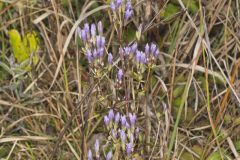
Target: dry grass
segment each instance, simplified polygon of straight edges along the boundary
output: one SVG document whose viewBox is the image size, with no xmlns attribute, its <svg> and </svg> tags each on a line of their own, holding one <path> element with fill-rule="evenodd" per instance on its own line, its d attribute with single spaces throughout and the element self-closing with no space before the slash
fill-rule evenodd
<svg viewBox="0 0 240 160">
<path fill-rule="evenodd" d="M 161 53 L 156 67 L 143 76 L 145 80 L 144 86 L 142 90 L 134 86 L 136 83 L 133 79 L 129 78 L 126 86 L 133 86 L 125 89 L 131 93 L 130 99 L 124 99 L 121 89 L 116 88 L 114 83 L 115 73 L 112 69 L 106 70 L 101 78 L 95 78 L 91 75 L 80 46 L 79 41 L 75 32 L 77 27 L 87 21 L 96 23 L 101 19 L 104 23 L 105 35 L 108 41 L 107 49 L 114 51 L 127 40 L 130 42 L 134 39 L 117 36 L 115 29 L 118 29 L 106 4 L 102 1 L 78 0 L 66 0 L 64 4 L 54 0 L 48 1 L 41 1 L 19 0 L 15 1 L 5 0 L 0 0 L 0 26 L 0 63 L 5 63 L 12 53 L 7 32 L 11 29 L 15 28 L 23 35 L 33 30 L 38 32 L 40 39 L 40 62 L 29 72 L 13 76 L 9 75 L 3 78 L 2 65 L 0 64 L 0 114 L 0 159 L 86 159 L 88 148 L 93 146 L 96 138 L 104 140 L 106 136 L 102 120 L 110 106 L 114 106 L 114 110 L 124 112 L 134 111 L 138 113 L 138 122 L 146 140 L 141 145 L 146 147 L 142 149 L 146 159 L 161 159 L 204 160 L 214 153 L 220 153 L 218 159 L 240 159 L 240 125 L 240 67 L 240 0 L 202 0 L 196 1 L 199 7 L 196 13 L 189 11 L 183 0 L 168 1 L 164 0 L 153 1 L 149 0 L 143 1 L 136 0 L 135 11 L 135 17 L 124 28 L 123 35 L 129 35 L 143 22 L 144 29 L 141 42 L 155 41 L 158 45 Z M 168 3 L 175 3 L 179 8 L 179 12 L 165 19 L 160 15 L 166 8 Z M 113 68 L 117 67 L 120 57 L 114 63 Z M 142 94 L 143 90 L 146 94 Z"/>
</svg>

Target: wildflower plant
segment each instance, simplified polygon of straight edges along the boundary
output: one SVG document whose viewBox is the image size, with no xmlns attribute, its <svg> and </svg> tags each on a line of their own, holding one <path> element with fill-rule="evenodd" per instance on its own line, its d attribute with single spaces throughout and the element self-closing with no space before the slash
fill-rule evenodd
<svg viewBox="0 0 240 160">
<path fill-rule="evenodd" d="M 107 115 L 104 116 L 104 122 L 107 132 L 108 139 L 107 139 L 106 143 L 103 147 L 108 151 L 106 157 L 107 160 L 111 159 L 113 154 L 117 151 L 121 158 L 121 159 L 125 157 L 129 159 L 134 157 L 134 154 L 138 154 L 139 150 L 137 148 L 138 142 L 142 141 L 142 138 L 140 133 L 139 128 L 136 123 L 137 117 L 135 113 L 130 113 L 127 115 L 121 114 L 118 112 L 114 113 L 113 109 L 110 109 Z M 95 143 L 94 149 L 96 154 L 95 155 L 96 159 L 99 159 L 99 140 L 97 139 Z M 93 156 L 90 148 L 88 151 L 88 159 L 91 160 Z"/>
<path fill-rule="evenodd" d="M 112 16 L 114 33 L 116 32 L 117 36 L 116 37 L 117 42 L 110 37 L 104 32 L 103 24 L 100 20 L 98 23 L 86 23 L 79 27 L 76 32 L 82 43 L 82 51 L 88 64 L 89 71 L 89 75 L 94 75 L 98 82 L 101 79 L 105 79 L 111 85 L 105 85 L 99 82 L 98 91 L 104 90 L 108 91 L 111 96 L 101 95 L 105 92 L 97 92 L 105 100 L 107 96 L 112 104 L 113 108 L 109 110 L 107 115 L 103 116 L 103 123 L 105 124 L 106 130 L 105 134 L 107 138 L 105 141 L 104 147 L 101 147 L 98 140 L 96 142 L 94 146 L 94 153 L 89 147 L 88 155 L 88 159 L 100 159 L 101 157 L 105 157 L 105 159 L 111 159 L 116 152 L 121 159 L 129 159 L 134 158 L 134 155 L 139 153 L 140 150 L 143 154 L 143 147 L 141 145 L 145 137 L 140 134 L 140 130 L 137 125 L 138 105 L 136 109 L 134 100 L 142 98 L 140 94 L 142 92 L 143 97 L 148 91 L 148 86 L 150 79 L 150 75 L 158 60 L 160 53 L 157 44 L 153 42 L 141 42 L 141 35 L 143 31 L 143 25 L 139 26 L 136 32 L 136 39 L 131 42 L 123 42 L 123 32 L 127 24 L 134 15 L 134 10 L 132 1 L 128 0 L 111 0 L 109 6 Z M 121 109 L 121 113 L 113 111 L 115 105 L 128 100 L 130 102 L 125 104 L 127 109 Z M 112 42 L 118 44 L 117 46 L 111 46 Z M 147 109 L 140 108 L 146 111 Z M 127 114 L 122 114 L 126 111 Z"/>
</svg>

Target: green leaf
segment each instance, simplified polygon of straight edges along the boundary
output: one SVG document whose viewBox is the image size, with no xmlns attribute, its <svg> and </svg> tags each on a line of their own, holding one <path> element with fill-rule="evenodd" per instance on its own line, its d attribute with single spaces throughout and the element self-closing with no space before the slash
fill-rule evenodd
<svg viewBox="0 0 240 160">
<path fill-rule="evenodd" d="M 199 8 L 196 1 L 194 0 L 183 0 L 184 5 L 185 5 L 190 12 L 195 13 L 197 12 Z"/>
<path fill-rule="evenodd" d="M 169 18 L 180 11 L 180 8 L 177 6 L 171 3 L 167 4 L 167 5 L 164 11 L 164 12 L 161 13 L 161 17 L 165 18 Z"/>
</svg>

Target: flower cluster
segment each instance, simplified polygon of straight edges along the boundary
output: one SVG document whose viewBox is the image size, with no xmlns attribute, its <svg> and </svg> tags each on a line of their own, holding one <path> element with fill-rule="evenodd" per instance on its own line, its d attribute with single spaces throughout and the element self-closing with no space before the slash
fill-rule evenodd
<svg viewBox="0 0 240 160">
<path fill-rule="evenodd" d="M 95 156 L 96 159 L 99 160 L 100 160 L 100 147 L 99 140 L 97 139 L 94 146 Z M 91 149 L 88 150 L 88 154 L 87 157 L 88 155 L 88 160 L 93 160 L 93 154 Z M 107 153 L 106 158 L 106 160 L 111 160 L 112 158 L 112 151 L 111 150 Z"/>
<path fill-rule="evenodd" d="M 145 50 L 143 51 L 138 50 L 138 46 L 136 42 L 130 46 L 130 45 L 126 47 L 122 48 L 120 46 L 119 51 L 120 55 L 122 55 L 122 57 L 130 57 L 130 60 L 133 57 L 134 62 L 137 62 L 137 64 L 152 64 L 158 57 L 160 53 L 158 48 L 156 44 L 152 43 L 149 46 L 148 42 L 145 46 Z"/>
<path fill-rule="evenodd" d="M 96 28 L 96 25 L 94 23 L 90 25 L 87 23 L 84 24 L 83 29 L 80 28 L 80 26 L 77 30 L 77 32 L 84 45 L 84 51 L 87 59 L 89 63 L 97 62 L 101 62 L 105 52 L 105 45 L 106 41 L 104 36 L 103 35 L 103 28 L 101 20 L 100 23 L 99 21 Z"/>
<path fill-rule="evenodd" d="M 127 0 L 125 4 L 124 13 L 124 19 L 127 20 L 133 15 L 133 11 L 132 7 L 131 0 Z M 112 0 L 110 3 L 110 7 L 113 12 L 115 12 L 119 9 L 124 6 L 123 0 Z"/>
<path fill-rule="evenodd" d="M 108 115 L 104 116 L 104 122 L 110 134 L 111 140 L 115 143 L 120 143 L 122 151 L 128 156 L 130 157 L 134 151 L 135 143 L 139 138 L 139 129 L 140 128 L 136 127 L 136 118 L 137 118 L 135 113 L 129 113 L 128 116 L 124 115 L 122 115 L 118 112 L 116 113 L 111 109 L 110 111 L 109 109 Z"/>
</svg>

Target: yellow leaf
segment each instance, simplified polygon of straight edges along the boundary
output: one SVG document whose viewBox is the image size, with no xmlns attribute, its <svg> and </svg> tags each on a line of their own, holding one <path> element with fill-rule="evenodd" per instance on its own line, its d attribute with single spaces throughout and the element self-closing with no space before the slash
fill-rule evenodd
<svg viewBox="0 0 240 160">
<path fill-rule="evenodd" d="M 18 31 L 14 29 L 10 30 L 9 33 L 10 42 L 13 52 L 14 56 L 18 63 L 20 63 L 28 59 L 29 57 L 29 55 L 26 50 L 21 39 L 21 37 Z"/>
<path fill-rule="evenodd" d="M 39 50 L 39 44 L 38 46 L 39 40 L 36 33 L 34 32 L 31 33 L 29 33 L 24 37 L 23 42 L 26 49 L 29 55 L 33 54 L 33 64 L 36 65 L 38 63 L 39 59 L 38 55 L 37 54 L 38 48 Z"/>
</svg>

